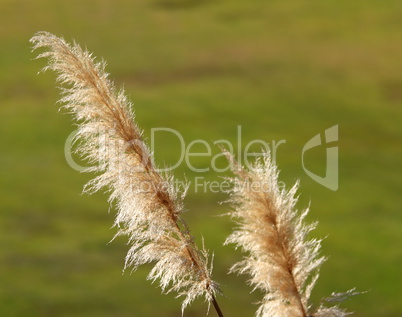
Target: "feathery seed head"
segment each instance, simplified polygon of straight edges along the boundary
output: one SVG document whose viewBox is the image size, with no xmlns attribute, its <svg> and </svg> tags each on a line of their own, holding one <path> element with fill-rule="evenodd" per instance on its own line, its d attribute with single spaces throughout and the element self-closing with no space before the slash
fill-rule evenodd
<svg viewBox="0 0 402 317">
<path fill-rule="evenodd" d="M 271 160 L 269 153 L 265 153 L 262 160 L 257 160 L 250 170 L 246 170 L 235 161 L 232 155 L 226 152 L 226 156 L 231 163 L 236 177 L 232 179 L 233 185 L 230 201 L 233 207 L 230 216 L 235 219 L 238 226 L 228 238 L 225 243 L 233 243 L 240 247 L 245 254 L 243 260 L 237 263 L 231 268 L 231 272 L 244 273 L 251 275 L 250 284 L 263 291 L 265 295 L 261 304 L 257 311 L 257 316 L 306 317 L 311 309 L 309 302 L 311 291 L 318 277 L 318 271 L 325 258 L 319 255 L 321 240 L 309 239 L 308 234 L 315 228 L 316 224 L 304 224 L 308 209 L 300 213 L 296 210 L 298 182 L 289 190 L 280 187 L 278 180 L 279 173 L 276 165 Z M 320 306 L 313 316 L 332 316 L 329 312 L 341 312 L 337 307 L 327 308 Z"/>
<path fill-rule="evenodd" d="M 33 49 L 46 48 L 37 58 L 47 57 L 50 63 L 44 69 L 54 70 L 58 75 L 57 80 L 64 86 L 62 90 L 63 96 L 60 100 L 78 123 L 79 128 L 76 138 L 79 153 L 93 165 L 86 171 L 97 172 L 98 176 L 88 183 L 84 190 L 89 193 L 96 192 L 106 187 L 110 193 L 109 201 L 115 203 L 117 210 L 115 224 L 118 229 L 117 235 L 128 235 L 130 246 L 126 259 L 126 266 L 135 269 L 142 263 L 156 262 L 148 277 L 152 280 L 158 280 L 163 291 L 174 290 L 185 297 L 182 306 L 183 310 L 196 296 L 205 296 L 209 303 L 219 288 L 212 279 L 207 265 L 208 253 L 197 248 L 181 215 L 183 208 L 183 196 L 174 188 L 172 177 L 161 175 L 155 167 L 150 151 L 143 141 L 142 132 L 136 124 L 132 105 L 127 99 L 122 89 L 118 92 L 105 71 L 105 62 L 96 62 L 90 53 L 81 49 L 77 44 L 71 45 L 51 33 L 41 32 L 32 37 Z"/>
</svg>

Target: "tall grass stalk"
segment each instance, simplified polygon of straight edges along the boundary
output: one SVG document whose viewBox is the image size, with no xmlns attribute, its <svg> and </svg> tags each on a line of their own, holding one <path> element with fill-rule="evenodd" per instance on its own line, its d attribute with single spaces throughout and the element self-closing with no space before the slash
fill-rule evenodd
<svg viewBox="0 0 402 317">
<path fill-rule="evenodd" d="M 298 213 L 295 207 L 297 200 L 296 192 L 298 188 L 297 182 L 289 191 L 279 186 L 277 166 L 272 162 L 268 153 L 247 170 L 238 164 L 230 153 L 226 153 L 236 177 L 232 179 L 233 184 L 230 202 L 234 209 L 229 213 L 238 225 L 237 229 L 227 238 L 226 243 L 234 243 L 245 252 L 243 260 L 237 263 L 231 268 L 231 272 L 244 273 L 251 275 L 249 282 L 256 289 L 260 289 L 265 295 L 257 311 L 256 315 L 260 317 L 305 317 L 309 316 L 322 317 L 339 317 L 349 315 L 344 310 L 336 306 L 327 308 L 321 303 L 318 308 L 313 309 L 310 303 L 310 295 L 318 277 L 318 270 L 326 258 L 319 255 L 321 241 L 316 239 L 309 239 L 308 234 L 315 228 L 316 223 L 306 224 L 304 220 L 308 213 L 308 209 Z M 353 289 L 343 294 L 334 294 L 326 300 L 330 301 L 343 296 L 355 295 Z"/>
<path fill-rule="evenodd" d="M 155 166 L 151 153 L 143 141 L 142 133 L 136 123 L 132 105 L 127 99 L 122 89 L 118 92 L 105 71 L 105 62 L 96 62 L 89 52 L 85 51 L 77 44 L 71 45 L 51 33 L 41 32 L 31 38 L 34 49 L 45 48 L 45 52 L 41 53 L 38 58 L 47 57 L 50 63 L 44 69 L 51 69 L 58 74 L 57 80 L 63 85 L 62 91 L 63 95 L 60 101 L 73 116 L 79 127 L 77 137 L 79 152 L 93 165 L 86 171 L 100 174 L 87 184 L 84 191 L 92 193 L 105 188 L 110 192 L 109 202 L 116 204 L 117 213 L 114 224 L 118 229 L 117 235 L 127 235 L 130 246 L 125 262 L 125 267 L 137 268 L 143 264 L 151 262 L 156 263 L 147 277 L 153 281 L 158 280 L 163 292 L 175 291 L 184 298 L 182 305 L 182 311 L 197 297 L 204 296 L 208 302 L 213 304 L 219 316 L 223 316 L 215 299 L 216 294 L 219 290 L 216 282 L 212 280 L 211 273 L 212 266 L 208 265 L 209 256 L 206 250 L 198 248 L 182 216 L 184 193 L 180 193 L 175 189 L 172 176 L 160 174 Z"/>
</svg>

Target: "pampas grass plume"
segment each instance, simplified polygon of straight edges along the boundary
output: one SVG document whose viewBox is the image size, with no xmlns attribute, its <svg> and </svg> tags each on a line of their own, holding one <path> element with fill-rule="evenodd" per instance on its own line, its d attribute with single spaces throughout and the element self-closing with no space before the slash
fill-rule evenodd
<svg viewBox="0 0 402 317">
<path fill-rule="evenodd" d="M 230 202 L 234 209 L 229 213 L 238 225 L 237 229 L 227 238 L 226 243 L 233 243 L 245 253 L 243 260 L 237 263 L 231 268 L 231 272 L 245 273 L 251 276 L 249 283 L 255 288 L 262 291 L 265 295 L 256 313 L 257 317 L 304 317 L 311 316 L 320 317 L 345 316 L 349 314 L 336 306 L 330 308 L 321 305 L 313 311 L 310 301 L 310 295 L 318 277 L 318 271 L 325 259 L 319 253 L 321 241 L 316 239 L 309 239 L 308 234 L 315 228 L 316 224 L 306 224 L 304 220 L 308 213 L 308 209 L 298 213 L 295 207 L 297 200 L 296 193 L 298 186 L 297 182 L 290 190 L 282 189 L 278 180 L 278 170 L 268 153 L 247 170 L 238 164 L 230 153 L 225 153 L 231 163 L 235 176 L 232 180 L 233 184 Z M 356 294 L 352 290 L 342 295 L 348 296 Z M 333 294 L 335 298 L 341 294 Z"/>
<path fill-rule="evenodd" d="M 218 284 L 211 279 L 211 269 L 208 265 L 208 255 L 206 251 L 197 247 L 182 217 L 184 194 L 180 194 L 173 185 L 172 176 L 161 175 L 156 168 L 149 150 L 143 141 L 142 132 L 136 124 L 132 105 L 127 99 L 122 89 L 118 92 L 105 71 L 105 62 L 96 62 L 89 52 L 82 50 L 77 44 L 71 45 L 55 35 L 45 32 L 39 32 L 31 40 L 34 49 L 45 48 L 45 52 L 41 53 L 38 58 L 47 57 L 50 63 L 44 69 L 54 70 L 58 75 L 57 79 L 63 86 L 63 96 L 60 101 L 73 116 L 79 127 L 76 139 L 79 143 L 78 150 L 93 165 L 86 171 L 97 172 L 98 176 L 86 185 L 85 191 L 91 193 L 106 188 L 110 193 L 109 201 L 116 205 L 117 213 L 114 224 L 118 229 L 117 235 L 128 235 L 130 246 L 124 265 L 135 269 L 143 264 L 153 262 L 154 266 L 147 277 L 154 281 L 159 279 L 159 284 L 164 292 L 174 291 L 184 296 L 182 307 L 183 311 L 196 297 L 204 296 L 209 303 L 217 304 L 214 296 L 218 291 Z"/>
</svg>

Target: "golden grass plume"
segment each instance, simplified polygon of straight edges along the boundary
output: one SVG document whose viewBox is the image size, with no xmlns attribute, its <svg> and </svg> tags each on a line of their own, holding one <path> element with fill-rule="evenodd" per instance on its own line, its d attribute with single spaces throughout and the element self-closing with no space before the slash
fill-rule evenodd
<svg viewBox="0 0 402 317">
<path fill-rule="evenodd" d="M 238 164 L 230 153 L 225 152 L 232 166 L 235 176 L 232 180 L 231 197 L 229 201 L 234 207 L 229 214 L 239 225 L 224 243 L 233 243 L 245 253 L 243 260 L 237 263 L 231 268 L 231 272 L 244 273 L 251 275 L 250 284 L 256 289 L 260 289 L 265 295 L 257 311 L 256 315 L 260 317 L 305 317 L 309 316 L 322 317 L 341 317 L 349 314 L 337 306 L 326 307 L 321 303 L 318 308 L 313 309 L 310 303 L 310 295 L 318 276 L 318 271 L 325 259 L 319 253 L 321 245 L 321 240 L 307 238 L 308 234 L 315 228 L 316 223 L 306 225 L 304 220 L 308 212 L 308 208 L 301 213 L 296 210 L 298 183 L 289 190 L 281 188 L 278 178 L 279 173 L 277 167 L 271 159 L 269 153 L 264 153 L 264 158 L 255 162 L 248 170 Z M 333 294 L 327 301 L 355 294 L 354 289 L 342 294 Z"/>
<path fill-rule="evenodd" d="M 118 92 L 105 71 L 105 62 L 96 62 L 89 52 L 84 50 L 77 44 L 70 45 L 61 38 L 46 32 L 39 32 L 32 37 L 33 49 L 46 48 L 45 52 L 41 53 L 37 58 L 48 57 L 49 63 L 44 69 L 54 70 L 58 75 L 57 79 L 63 86 L 63 96 L 60 101 L 69 112 L 74 116 L 79 128 L 76 138 L 79 152 L 93 165 L 86 170 L 100 174 L 87 184 L 84 190 L 90 193 L 106 188 L 110 193 L 110 202 L 116 205 L 117 213 L 114 224 L 118 229 L 118 235 L 128 235 L 130 246 L 124 265 L 135 269 L 140 265 L 151 262 L 156 263 L 147 277 L 153 281 L 158 280 L 163 291 L 168 292 L 172 290 L 185 297 L 182 303 L 182 310 L 198 296 L 204 296 L 208 302 L 216 305 L 215 295 L 218 291 L 218 284 L 211 279 L 211 269 L 208 265 L 208 255 L 206 251 L 197 247 L 182 217 L 184 194 L 179 193 L 175 187 L 171 176 L 160 174 L 155 166 L 150 151 L 143 141 L 142 132 L 136 124 L 132 105 L 127 99 L 122 89 Z"/>
</svg>

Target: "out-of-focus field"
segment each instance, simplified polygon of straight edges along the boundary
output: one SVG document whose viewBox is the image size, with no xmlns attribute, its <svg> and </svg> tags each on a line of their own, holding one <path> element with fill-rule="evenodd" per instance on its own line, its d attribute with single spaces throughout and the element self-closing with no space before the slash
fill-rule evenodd
<svg viewBox="0 0 402 317">
<path fill-rule="evenodd" d="M 114 215 L 113 208 L 109 213 L 105 195 L 80 196 L 83 184 L 92 176 L 78 173 L 67 164 L 63 154 L 65 141 L 74 128 L 69 117 L 58 112 L 55 103 L 59 97 L 52 73 L 36 74 L 45 64 L 44 60 L 35 61 L 28 41 L 35 31 L 45 30 L 78 42 L 108 62 L 108 71 L 119 86 L 123 84 L 134 103 L 138 122 L 148 137 L 152 127 L 167 127 L 179 131 L 187 144 L 198 138 L 212 144 L 214 140 L 225 139 L 237 144 L 237 127 L 241 125 L 243 146 L 254 139 L 287 141 L 278 148 L 277 163 L 282 171 L 280 179 L 290 186 L 299 178 L 301 182 L 299 209 L 304 209 L 311 202 L 310 220 L 320 221 L 312 237 L 327 237 L 323 243 L 323 254 L 329 256 L 313 295 L 315 303 L 334 291 L 343 291 L 353 287 L 368 293 L 347 301 L 341 305 L 354 311 L 356 316 L 402 316 L 401 296 L 402 238 L 402 145 L 402 4 L 401 0 L 373 1 L 330 0 L 326 1 L 287 0 L 283 1 L 194 1 L 190 0 L 96 1 L 21 1 L 1 0 L 0 9 L 0 317 L 86 316 L 180 316 L 180 303 L 173 294 L 161 295 L 158 287 L 145 279 L 150 266 L 145 266 L 136 272 L 122 274 L 125 254 L 128 249 L 124 237 L 109 243 L 116 231 L 112 226 Z M 222 246 L 233 225 L 228 218 L 216 216 L 228 211 L 228 206 L 218 203 L 228 198 L 223 194 L 195 192 L 194 186 L 190 186 L 185 217 L 199 243 L 204 235 L 206 247 L 215 252 L 214 277 L 221 283 L 224 296 L 219 301 L 226 316 L 253 316 L 262 294 L 246 285 L 245 278 L 227 274 L 228 268 L 241 257 L 231 246 Z M 339 190 L 332 191 L 311 180 L 302 168 L 301 155 L 304 144 L 315 135 L 336 124 L 339 124 Z M 178 140 L 172 135 L 160 133 L 156 143 L 156 156 L 160 164 L 173 164 L 179 157 Z M 318 175 L 325 173 L 325 145 L 305 154 L 306 167 Z M 201 174 L 192 172 L 184 163 L 173 171 L 178 179 L 194 181 L 196 176 L 218 181 L 221 175 L 212 171 Z M 207 306 L 200 299 L 187 310 L 183 316 L 205 316 Z M 210 167 L 210 157 L 190 161 L 197 167 Z"/>
</svg>

